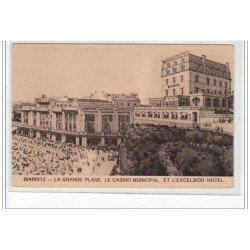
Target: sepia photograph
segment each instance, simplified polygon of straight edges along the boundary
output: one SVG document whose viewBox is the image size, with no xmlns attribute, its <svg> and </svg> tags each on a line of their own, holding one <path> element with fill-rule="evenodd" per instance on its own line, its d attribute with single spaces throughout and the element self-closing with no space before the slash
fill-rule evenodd
<svg viewBox="0 0 250 250">
<path fill-rule="evenodd" d="M 11 47 L 12 63 L 11 73 L 12 79 L 12 186 L 23 187 L 154 187 L 160 188 L 169 187 L 202 187 L 206 188 L 233 187 L 234 161 L 234 46 L 230 44 L 93 44 L 71 43 L 13 43 Z"/>
</svg>

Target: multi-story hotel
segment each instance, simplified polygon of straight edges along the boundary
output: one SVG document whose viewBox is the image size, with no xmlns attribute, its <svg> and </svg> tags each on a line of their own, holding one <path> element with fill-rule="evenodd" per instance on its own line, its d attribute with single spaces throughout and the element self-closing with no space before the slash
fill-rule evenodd
<svg viewBox="0 0 250 250">
<path fill-rule="evenodd" d="M 41 98 L 36 98 L 34 105 L 23 105 L 19 110 L 21 113 L 21 121 L 17 126 L 17 132 L 32 137 L 49 139 L 54 141 L 71 142 L 81 146 L 92 145 L 119 145 L 123 138 L 125 132 L 130 123 L 133 123 L 133 107 L 122 108 L 122 109 L 117 106 L 117 102 L 90 98 L 79 99 L 71 98 L 47 98 L 44 96 Z M 138 97 L 133 96 L 128 96 L 129 99 L 134 98 L 138 101 Z M 125 95 L 124 102 L 127 101 Z"/>
<path fill-rule="evenodd" d="M 184 52 L 168 58 L 162 61 L 162 86 L 163 96 L 159 98 L 153 98 L 149 99 L 149 106 L 140 107 L 136 107 L 134 111 L 134 121 L 139 123 L 152 124 L 184 124 L 188 125 L 197 124 L 202 125 L 208 122 L 213 122 L 224 117 L 228 117 L 232 114 L 233 104 L 233 94 L 231 88 L 231 77 L 228 63 L 223 64 L 208 59 L 203 55 L 202 57 L 196 56 L 188 52 Z"/>
</svg>

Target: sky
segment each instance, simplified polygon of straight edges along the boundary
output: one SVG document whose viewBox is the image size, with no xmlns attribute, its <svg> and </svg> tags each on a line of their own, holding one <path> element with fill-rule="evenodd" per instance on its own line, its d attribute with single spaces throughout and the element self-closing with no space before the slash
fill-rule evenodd
<svg viewBox="0 0 250 250">
<path fill-rule="evenodd" d="M 162 84 L 161 73 L 161 62 L 166 58 L 187 50 L 191 53 L 199 56 L 206 55 L 208 59 L 222 63 L 229 62 L 232 80 L 234 76 L 234 49 L 233 45 L 176 45 L 163 44 L 165 45 L 147 44 L 128 45 L 111 44 L 107 45 L 87 44 L 22 44 L 14 43 L 12 46 L 12 98 L 13 102 L 20 101 L 32 101 L 43 94 L 50 97 L 58 97 L 65 96 L 79 98 L 85 97 L 96 91 L 104 91 L 110 93 L 126 93 L 137 92 L 142 103 L 147 103 L 148 98 L 157 97 L 161 97 L 162 94 L 161 89 Z"/>
</svg>

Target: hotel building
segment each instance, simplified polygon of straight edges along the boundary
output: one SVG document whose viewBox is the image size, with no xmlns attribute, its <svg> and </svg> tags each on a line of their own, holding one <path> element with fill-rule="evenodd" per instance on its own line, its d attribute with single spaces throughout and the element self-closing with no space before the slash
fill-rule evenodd
<svg viewBox="0 0 250 250">
<path fill-rule="evenodd" d="M 233 95 L 231 87 L 232 81 L 228 62 L 224 64 L 207 59 L 204 55 L 200 57 L 186 52 L 184 52 L 177 55 L 169 57 L 162 62 L 161 79 L 162 77 L 162 97 L 149 99 L 149 106 L 140 107 L 136 107 L 134 111 L 134 121 L 139 123 L 150 124 L 163 124 L 190 125 L 197 124 L 201 126 L 208 122 L 213 122 L 222 118 L 232 116 L 233 112 Z"/>
<path fill-rule="evenodd" d="M 43 97 L 41 98 L 36 98 L 34 105 L 23 105 L 19 110 L 21 113 L 21 122 L 17 124 L 17 133 L 25 134 L 31 137 L 50 139 L 54 141 L 69 142 L 82 146 L 93 145 L 98 145 L 102 146 L 107 145 L 119 145 L 122 141 L 126 130 L 129 124 L 133 123 L 133 107 L 121 108 L 117 107 L 117 103 L 114 101 L 103 100 L 90 98 L 79 99 L 73 98 L 58 98 L 56 99 Z"/>
</svg>

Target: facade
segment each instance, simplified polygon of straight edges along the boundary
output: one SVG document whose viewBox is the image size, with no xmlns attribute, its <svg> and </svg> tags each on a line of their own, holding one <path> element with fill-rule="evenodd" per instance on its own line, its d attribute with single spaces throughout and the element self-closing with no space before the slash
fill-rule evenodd
<svg viewBox="0 0 250 250">
<path fill-rule="evenodd" d="M 223 64 L 213 61 L 207 59 L 206 56 L 199 57 L 189 53 L 190 52 L 184 52 L 168 58 L 162 61 L 162 73 L 161 75 L 163 83 L 162 88 L 162 97 L 149 99 L 149 106 L 135 108 L 134 114 L 135 116 L 135 122 L 141 123 L 166 124 L 172 124 L 170 123 L 191 125 L 196 124 L 201 125 L 208 122 L 213 122 L 224 117 L 232 116 L 233 110 L 233 93 L 231 87 L 232 80 L 228 63 Z"/>
<path fill-rule="evenodd" d="M 123 94 L 113 94 L 107 93 L 103 91 L 95 91 L 94 93 L 89 96 L 92 98 L 96 98 L 101 100 L 105 100 L 113 103 L 116 108 L 123 109 L 132 109 L 135 107 L 139 107 L 141 104 L 140 100 L 137 93 Z"/>
<path fill-rule="evenodd" d="M 139 99 L 137 94 L 136 93 L 132 93 L 128 95 L 122 94 L 107 94 L 107 99 L 115 104 L 115 107 L 121 109 L 129 109 L 133 108 L 138 107 L 141 105 L 140 99 Z"/>
<path fill-rule="evenodd" d="M 114 103 L 109 101 L 90 98 L 79 99 L 71 98 L 65 98 L 49 99 L 44 96 L 41 98 L 37 98 L 34 105 L 23 105 L 19 110 L 21 113 L 21 123 L 18 124 L 18 133 L 30 135 L 30 137 L 43 138 L 49 139 L 54 141 L 69 142 L 82 146 L 93 145 L 98 145 L 102 146 L 107 145 L 119 145 L 123 138 L 125 132 L 130 123 L 133 123 L 133 109 L 120 109 L 116 107 Z"/>
</svg>

